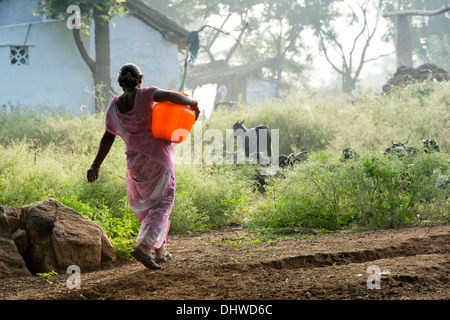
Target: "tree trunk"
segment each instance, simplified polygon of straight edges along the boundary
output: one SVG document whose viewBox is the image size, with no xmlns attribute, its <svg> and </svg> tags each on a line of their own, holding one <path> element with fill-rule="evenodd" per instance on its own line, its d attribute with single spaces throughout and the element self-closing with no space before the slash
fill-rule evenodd
<svg viewBox="0 0 450 320">
<path fill-rule="evenodd" d="M 342 77 L 342 92 L 345 93 L 351 93 L 354 89 L 354 81 L 352 77 L 352 72 L 351 68 L 348 67 L 344 59 L 343 58 L 342 71 L 338 73 L 340 73 Z"/>
<path fill-rule="evenodd" d="M 397 56 L 397 68 L 402 66 L 409 67 L 413 67 L 412 46 L 410 24 L 408 16 L 402 15 L 398 15 L 396 18 L 396 36 L 395 41 Z"/>
<path fill-rule="evenodd" d="M 351 93 L 355 88 L 354 84 L 354 80 L 351 75 L 351 70 L 345 70 L 344 74 L 342 74 L 343 84 L 343 86 L 342 91 L 345 93 Z"/>
<path fill-rule="evenodd" d="M 77 47 L 81 56 L 90 70 L 93 75 L 95 72 L 95 62 L 89 55 L 85 48 L 80 35 L 80 30 L 75 28 L 73 29 L 72 30 L 74 39 Z"/>
<path fill-rule="evenodd" d="M 412 50 L 412 44 L 411 35 L 410 24 L 408 16 L 412 15 L 415 16 L 432 16 L 441 14 L 445 12 L 450 11 L 450 4 L 448 4 L 437 10 L 430 11 L 420 10 L 411 10 L 399 11 L 391 12 L 383 14 L 384 17 L 396 17 L 396 37 L 395 42 L 397 54 L 397 68 L 404 66 L 409 67 L 413 67 Z"/>
<path fill-rule="evenodd" d="M 106 103 L 110 98 L 111 79 L 110 72 L 110 39 L 109 22 L 104 20 L 98 16 L 102 13 L 94 13 L 95 31 L 95 50 L 96 54 L 94 78 L 95 102 L 95 113 L 102 111 L 106 108 Z"/>
</svg>

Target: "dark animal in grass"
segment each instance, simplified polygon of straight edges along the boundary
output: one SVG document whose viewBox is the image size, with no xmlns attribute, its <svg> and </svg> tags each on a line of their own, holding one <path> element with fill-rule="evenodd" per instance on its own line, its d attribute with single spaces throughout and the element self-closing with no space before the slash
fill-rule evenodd
<svg viewBox="0 0 450 320">
<path fill-rule="evenodd" d="M 307 159 L 307 155 L 312 151 L 310 150 L 308 151 L 303 151 L 295 154 L 293 153 L 289 154 L 288 156 L 284 155 L 280 155 L 279 158 L 279 167 L 282 168 L 291 167 L 295 164 L 305 161 Z"/>
<path fill-rule="evenodd" d="M 384 152 L 385 155 L 395 155 L 399 157 L 401 159 L 406 157 L 410 157 L 416 155 L 417 151 L 417 149 L 411 146 L 406 146 L 409 142 L 409 140 L 405 142 L 397 142 L 391 141 L 391 146 L 386 148 Z"/>
<path fill-rule="evenodd" d="M 421 140 L 423 144 L 423 150 L 425 153 L 440 152 L 440 149 L 438 145 L 436 140 L 432 139 L 421 139 Z"/>
<path fill-rule="evenodd" d="M 267 126 L 263 125 L 258 125 L 257 127 L 248 129 L 243 124 L 244 120 L 238 121 L 232 126 L 236 136 L 242 136 L 244 139 L 243 143 L 244 143 L 245 156 L 248 157 L 255 151 L 258 157 L 257 160 L 259 160 L 260 153 L 263 153 L 269 157 L 271 157 L 272 153 L 272 148 L 271 137 L 270 132 Z M 265 138 L 266 143 L 260 146 L 260 140 Z"/>
</svg>

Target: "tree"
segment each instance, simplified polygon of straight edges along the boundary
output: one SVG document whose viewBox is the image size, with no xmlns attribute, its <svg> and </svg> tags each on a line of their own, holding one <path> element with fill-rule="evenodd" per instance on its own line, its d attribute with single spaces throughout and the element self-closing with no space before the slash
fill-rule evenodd
<svg viewBox="0 0 450 320">
<path fill-rule="evenodd" d="M 188 86 L 193 83 L 200 84 L 201 77 L 209 78 L 206 73 L 217 75 L 218 70 L 227 70 L 227 75 L 233 76 L 238 72 L 250 72 L 256 74 L 255 68 L 259 68 L 257 76 L 269 80 L 275 81 L 280 85 L 284 86 L 295 81 L 302 82 L 304 78 L 303 74 L 312 60 L 312 56 L 302 34 L 312 26 L 319 31 L 321 25 L 329 26 L 330 32 L 332 28 L 330 22 L 342 15 L 333 5 L 344 0 L 228 0 L 218 1 L 214 3 L 210 0 L 173 0 L 169 1 L 157 0 L 152 0 L 150 4 L 155 5 L 157 9 L 167 13 L 171 18 L 180 22 L 184 18 L 178 13 L 182 13 L 184 9 L 199 19 L 206 16 L 204 24 L 211 28 L 202 28 L 201 41 L 201 53 L 198 61 L 188 76 Z M 213 51 L 217 43 L 230 36 L 234 37 L 234 43 L 220 52 Z M 197 13 L 191 12 L 192 8 L 197 8 Z M 228 72 L 229 68 L 234 68 L 233 72 Z"/>
<path fill-rule="evenodd" d="M 225 76 L 224 73 L 240 62 L 233 61 L 238 47 L 243 45 L 243 39 L 244 35 L 250 32 L 249 21 L 252 7 L 261 1 L 255 0 L 223 0 L 214 4 L 209 0 L 176 0 L 167 2 L 155 0 L 151 3 L 156 9 L 166 13 L 173 19 L 180 23 L 187 21 L 193 22 L 193 19 L 187 19 L 177 12 L 183 12 L 185 8 L 195 16 L 197 17 L 197 30 L 195 30 L 199 37 L 200 50 L 197 59 L 193 68 L 188 68 L 187 61 L 188 56 L 186 54 L 186 61 L 182 83 L 183 89 L 186 81 L 186 86 L 193 90 L 205 84 L 222 84 L 230 79 Z M 232 79 L 233 84 L 228 91 L 235 98 L 241 93 L 245 86 L 235 79 Z M 224 49 L 219 52 L 214 50 L 218 44 Z M 227 43 L 227 47 L 223 47 L 223 40 L 232 40 Z M 196 13 L 192 13 L 192 8 L 197 9 Z"/>
<path fill-rule="evenodd" d="M 41 15 L 46 14 L 49 18 L 56 19 L 62 16 L 67 18 L 73 13 L 67 13 L 67 8 L 71 5 L 79 6 L 82 17 L 94 22 L 95 28 L 95 51 L 96 53 L 95 60 L 90 57 L 85 48 L 81 39 L 80 30 L 76 28 L 72 29 L 74 39 L 81 56 L 91 71 L 94 79 L 95 99 L 95 113 L 104 109 L 103 101 L 111 95 L 110 63 L 110 49 L 109 22 L 113 17 L 123 15 L 125 11 L 121 3 L 125 0 L 39 0 L 37 10 Z M 84 24 L 85 31 L 88 32 L 88 24 Z"/>
<path fill-rule="evenodd" d="M 303 5 L 297 0 L 265 0 L 259 2 L 258 6 L 253 7 L 251 13 L 250 27 L 251 32 L 246 35 L 246 42 L 249 43 L 240 50 L 239 58 L 244 62 L 270 60 L 271 62 L 266 68 L 268 69 L 266 73 L 267 78 L 274 80 L 280 83 L 287 80 L 299 79 L 306 68 L 305 63 L 309 61 L 309 56 L 306 52 L 302 39 L 301 34 L 307 25 L 303 10 Z"/>
<path fill-rule="evenodd" d="M 356 0 L 352 1 L 343 1 L 344 6 L 339 7 L 335 6 L 331 14 L 332 19 L 328 20 L 322 19 L 312 23 L 315 34 L 319 40 L 319 46 L 327 61 L 336 72 L 342 76 L 342 92 L 349 93 L 355 89 L 356 83 L 365 64 L 370 61 L 376 60 L 390 54 L 381 54 L 373 58 L 366 58 L 368 49 L 372 41 L 377 30 L 380 16 L 380 5 L 371 6 L 374 1 L 367 0 L 361 1 Z M 337 28 L 334 24 L 339 17 L 345 17 L 348 28 L 340 34 L 335 33 Z M 350 47 L 347 51 L 344 46 L 342 36 L 344 35 L 348 38 L 351 33 L 348 29 L 353 27 L 357 30 L 356 35 L 349 41 Z M 375 22 L 368 21 L 373 9 L 374 10 Z M 334 55 L 339 58 L 333 58 Z"/>
<path fill-rule="evenodd" d="M 306 69 L 305 62 L 309 62 L 310 57 L 306 52 L 300 34 L 305 28 L 307 18 L 300 8 L 304 6 L 303 2 L 298 0 L 224 0 L 213 4 L 211 0 L 177 0 L 169 1 L 155 0 L 151 2 L 157 9 L 167 13 L 173 19 L 177 20 L 176 14 L 183 11 L 186 6 L 199 9 L 195 15 L 199 18 L 205 17 L 201 31 L 201 53 L 198 61 L 190 73 L 192 77 L 188 79 L 188 85 L 199 82 L 198 75 L 204 75 L 207 71 L 212 72 L 229 68 L 235 68 L 234 72 L 248 72 L 261 66 L 257 71 L 258 75 L 266 79 L 276 81 L 280 84 L 291 78 L 302 79 L 301 74 Z M 233 40 L 228 47 L 219 52 L 213 50 L 219 43 L 223 43 L 224 39 Z M 321 10 L 326 12 L 326 7 Z"/>
<path fill-rule="evenodd" d="M 227 0 L 222 2 L 213 8 L 206 8 L 206 13 L 202 25 L 198 31 L 200 33 L 201 53 L 199 62 L 192 71 L 187 80 L 187 86 L 195 90 L 196 88 L 208 83 L 216 84 L 218 89 L 220 85 L 226 85 L 228 89 L 228 99 L 235 100 L 245 89 L 245 83 L 243 83 L 245 76 L 241 71 L 234 70 L 234 74 L 225 74 L 234 67 L 232 61 L 238 47 L 242 45 L 242 40 L 245 33 L 249 32 L 249 13 L 255 1 L 232 1 Z M 230 40 L 232 44 L 224 48 L 219 52 L 213 52 L 214 45 L 220 44 L 223 40 Z M 216 103 L 218 100 L 219 95 L 216 95 Z M 217 75 L 212 78 L 208 75 Z"/>
<path fill-rule="evenodd" d="M 422 59 L 427 61 L 438 59 L 437 55 L 432 53 L 437 51 L 432 49 L 438 47 L 444 50 L 439 54 L 444 57 L 443 62 L 448 60 L 450 53 L 449 46 L 445 47 L 445 43 L 448 43 L 450 23 L 446 18 L 441 19 L 431 16 L 438 16 L 450 10 L 450 4 L 444 4 L 440 9 L 425 10 L 430 8 L 430 4 L 422 1 L 413 1 L 414 3 L 409 2 L 410 8 L 393 11 L 390 11 L 394 9 L 393 5 L 388 3 L 385 5 L 387 12 L 383 14 L 383 17 L 395 17 L 395 41 L 397 57 L 397 68 L 402 66 L 413 67 L 413 41 L 418 54 Z M 421 23 L 411 24 L 410 16 L 417 16 L 422 17 Z M 406 5 L 400 1 L 400 5 L 403 9 Z M 409 9 L 413 6 L 418 9 Z M 425 19 L 425 17 L 433 17 L 430 19 Z"/>
</svg>

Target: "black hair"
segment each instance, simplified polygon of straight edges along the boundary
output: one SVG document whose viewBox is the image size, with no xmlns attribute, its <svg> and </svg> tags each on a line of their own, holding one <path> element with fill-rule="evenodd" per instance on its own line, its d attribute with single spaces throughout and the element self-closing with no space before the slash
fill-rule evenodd
<svg viewBox="0 0 450 320">
<path fill-rule="evenodd" d="M 119 72 L 118 79 L 120 86 L 128 88 L 133 88 L 137 86 L 140 79 L 142 79 L 143 75 L 141 71 L 138 66 L 132 63 L 129 63 L 122 66 Z"/>
</svg>

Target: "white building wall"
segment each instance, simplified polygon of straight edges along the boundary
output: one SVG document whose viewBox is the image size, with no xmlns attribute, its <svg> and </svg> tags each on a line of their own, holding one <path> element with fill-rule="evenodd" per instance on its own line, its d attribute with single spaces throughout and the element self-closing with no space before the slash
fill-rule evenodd
<svg viewBox="0 0 450 320">
<path fill-rule="evenodd" d="M 111 71 L 112 86 L 118 94 L 122 92 L 117 81 L 118 72 L 123 64 L 130 63 L 134 63 L 138 65 L 144 75 L 143 86 L 155 86 L 165 89 L 178 90 L 180 85 L 180 69 L 177 45 L 164 39 L 160 33 L 133 16 L 118 17 L 113 19 L 113 25 L 110 25 Z"/>
<path fill-rule="evenodd" d="M 44 20 L 41 16 L 33 15 L 33 11 L 36 10 L 37 6 L 38 0 L 0 0 L 0 26 L 19 24 L 26 22 L 40 22 Z"/>
<path fill-rule="evenodd" d="M 0 105 L 4 104 L 55 107 L 63 107 L 69 112 L 80 114 L 82 107 L 84 112 L 93 113 L 94 108 L 93 89 L 93 76 L 78 51 L 71 30 L 67 28 L 66 21 L 49 21 L 45 18 L 32 15 L 29 11 L 35 9 L 36 0 L 22 0 L 18 1 L 0 0 Z M 121 94 L 122 91 L 117 82 L 118 71 L 123 64 L 131 62 L 137 64 L 144 74 L 143 86 L 156 86 L 160 88 L 178 90 L 180 83 L 180 72 L 178 46 L 168 41 L 157 31 L 133 16 L 115 17 L 110 27 L 111 67 L 111 83 L 117 94 Z M 29 65 L 11 65 L 10 56 L 10 46 L 23 46 L 25 41 L 29 49 Z M 90 40 L 86 41 L 87 50 L 95 61 L 94 28 L 91 29 Z"/>
<path fill-rule="evenodd" d="M 79 113 L 82 105 L 88 106 L 87 112 L 93 112 L 93 101 L 91 92 L 93 83 L 91 72 L 82 59 L 74 42 L 71 30 L 67 29 L 65 21 L 52 21 L 48 22 L 4 26 L 0 27 L 0 104 L 25 105 L 56 107 L 63 107 L 72 113 Z M 10 45 L 23 45 L 28 31 L 26 46 L 29 46 L 29 65 L 12 65 L 10 59 Z"/>
</svg>

